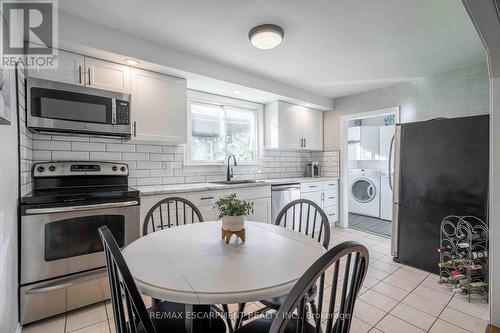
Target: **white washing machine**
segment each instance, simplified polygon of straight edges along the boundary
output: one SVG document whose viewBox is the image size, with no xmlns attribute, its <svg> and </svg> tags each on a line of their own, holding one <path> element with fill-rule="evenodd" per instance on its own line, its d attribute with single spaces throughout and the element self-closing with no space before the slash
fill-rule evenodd
<svg viewBox="0 0 500 333">
<path fill-rule="evenodd" d="M 349 173 L 349 212 L 351 213 L 380 218 L 380 171 L 376 170 L 362 169 L 351 169 Z"/>
</svg>

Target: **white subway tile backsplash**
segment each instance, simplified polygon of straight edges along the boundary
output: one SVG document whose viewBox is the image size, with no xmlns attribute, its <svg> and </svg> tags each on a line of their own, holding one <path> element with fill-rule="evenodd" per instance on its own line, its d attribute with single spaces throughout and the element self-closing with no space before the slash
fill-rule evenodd
<svg viewBox="0 0 500 333">
<path fill-rule="evenodd" d="M 101 151 L 105 151 L 105 145 L 104 143 L 84 142 L 72 142 L 71 145 L 71 149 L 74 151 L 96 151 L 94 152 Z"/>
<path fill-rule="evenodd" d="M 62 160 L 60 161 L 67 160 L 76 160 L 80 161 L 85 160 L 89 160 L 89 152 L 83 152 L 63 151 L 53 151 L 52 154 L 52 159 L 55 160 Z"/>
<path fill-rule="evenodd" d="M 107 151 L 122 152 L 135 152 L 136 146 L 131 144 L 113 143 L 107 143 L 106 145 L 106 149 Z"/>
<path fill-rule="evenodd" d="M 139 169 L 162 169 L 162 163 L 160 162 L 137 162 L 136 164 L 136 168 Z"/>
<path fill-rule="evenodd" d="M 148 161 L 149 159 L 149 154 L 147 153 L 122 153 L 122 159 L 125 161 Z"/>
<path fill-rule="evenodd" d="M 56 141 L 34 140 L 33 145 L 33 149 L 40 150 L 65 151 L 69 151 L 70 149 L 70 142 L 58 141 L 57 141 Z"/>
<path fill-rule="evenodd" d="M 136 147 L 136 151 L 139 152 L 157 153 L 161 153 L 162 152 L 162 148 L 161 146 L 151 145 L 152 146 L 144 145 L 137 145 Z"/>
<path fill-rule="evenodd" d="M 119 152 L 90 152 L 90 160 L 97 161 L 114 161 L 118 162 L 121 161 L 121 153 Z"/>
<path fill-rule="evenodd" d="M 33 151 L 33 159 L 36 161 L 50 161 L 52 158 L 52 152 L 48 150 L 37 150 Z"/>
</svg>

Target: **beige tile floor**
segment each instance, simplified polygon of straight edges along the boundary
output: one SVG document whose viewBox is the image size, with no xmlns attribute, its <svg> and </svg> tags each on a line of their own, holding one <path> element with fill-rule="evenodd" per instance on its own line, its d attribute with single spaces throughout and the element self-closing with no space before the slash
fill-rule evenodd
<svg viewBox="0 0 500 333">
<path fill-rule="evenodd" d="M 372 332 L 399 333 L 426 332 L 439 333 L 484 332 L 487 325 L 488 311 L 486 300 L 481 297 L 474 298 L 470 303 L 462 296 L 437 283 L 438 276 L 407 266 L 393 262 L 390 252 L 390 241 L 385 238 L 350 229 L 332 228 L 331 246 L 347 240 L 355 240 L 368 247 L 370 255 L 370 263 L 368 273 L 355 308 L 351 332 L 356 333 Z M 115 333 L 112 310 L 109 302 L 104 302 L 25 326 L 22 333 Z M 253 311 L 259 307 L 255 302 L 246 306 L 246 311 Z M 145 297 L 146 306 L 151 302 Z"/>
</svg>

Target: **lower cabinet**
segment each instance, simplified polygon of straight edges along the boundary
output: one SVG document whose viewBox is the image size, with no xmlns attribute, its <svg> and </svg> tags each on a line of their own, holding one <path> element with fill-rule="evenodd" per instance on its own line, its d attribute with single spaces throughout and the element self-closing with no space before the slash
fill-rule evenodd
<svg viewBox="0 0 500 333">
<path fill-rule="evenodd" d="M 140 217 L 141 219 L 141 234 L 144 220 L 149 210 L 159 201 L 169 197 L 179 197 L 187 199 L 195 205 L 200 211 L 204 221 L 211 221 L 218 220 L 218 212 L 214 207 L 215 202 L 221 197 L 228 194 L 235 193 L 240 199 L 245 200 L 254 204 L 253 209 L 250 215 L 246 217 L 248 220 L 267 223 L 271 223 L 271 193 L 270 186 L 260 186 L 256 187 L 229 189 L 224 189 L 212 191 L 208 191 L 181 193 L 154 195 L 143 195 L 141 199 Z"/>
<path fill-rule="evenodd" d="M 338 196 L 337 192 L 338 186 L 338 180 L 332 180 L 328 181 L 320 182 L 314 181 L 316 182 L 301 183 L 301 198 L 310 200 L 316 203 L 320 207 L 321 207 L 327 216 L 330 224 L 332 225 L 338 221 Z"/>
<path fill-rule="evenodd" d="M 271 223 L 271 202 L 270 198 L 260 198 L 258 199 L 252 200 L 248 200 L 248 201 L 253 203 L 253 208 L 251 214 L 246 218 L 249 220 L 259 222 Z"/>
</svg>

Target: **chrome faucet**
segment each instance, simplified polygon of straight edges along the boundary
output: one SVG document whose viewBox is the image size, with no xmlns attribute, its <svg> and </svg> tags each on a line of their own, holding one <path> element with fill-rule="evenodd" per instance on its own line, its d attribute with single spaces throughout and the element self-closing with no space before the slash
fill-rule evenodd
<svg viewBox="0 0 500 333">
<path fill-rule="evenodd" d="M 227 172 L 226 179 L 227 181 L 231 181 L 231 177 L 232 179 L 234 176 L 233 172 L 233 168 L 230 168 L 230 161 L 231 157 L 233 158 L 234 162 L 234 166 L 237 166 L 237 162 L 235 157 L 234 154 L 229 154 L 227 158 Z"/>
</svg>

